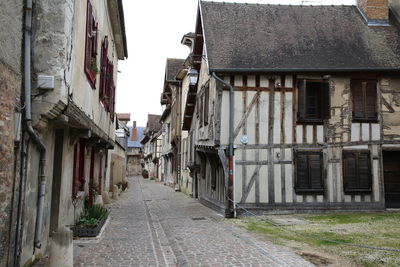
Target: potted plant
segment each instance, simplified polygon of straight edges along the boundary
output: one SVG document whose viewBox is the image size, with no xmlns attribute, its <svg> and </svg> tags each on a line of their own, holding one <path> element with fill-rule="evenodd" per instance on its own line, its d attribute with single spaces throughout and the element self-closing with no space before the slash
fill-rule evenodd
<svg viewBox="0 0 400 267">
<path fill-rule="evenodd" d="M 85 209 L 83 214 L 80 218 L 78 222 L 72 228 L 74 237 L 96 237 L 100 232 L 109 215 L 109 211 L 105 208 L 99 205 L 95 205 Z"/>
</svg>

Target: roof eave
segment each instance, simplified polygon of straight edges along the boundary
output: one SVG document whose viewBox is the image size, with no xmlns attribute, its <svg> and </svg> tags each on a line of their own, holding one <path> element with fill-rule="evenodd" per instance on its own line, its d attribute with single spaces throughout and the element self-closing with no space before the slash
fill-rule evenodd
<svg viewBox="0 0 400 267">
<path fill-rule="evenodd" d="M 211 73 L 215 72 L 216 73 L 290 73 L 297 72 L 295 73 L 314 72 L 342 72 L 340 73 L 347 72 L 400 72 L 400 68 L 386 67 L 382 67 L 380 68 L 315 68 L 311 69 L 303 68 L 210 68 L 209 71 Z"/>
</svg>

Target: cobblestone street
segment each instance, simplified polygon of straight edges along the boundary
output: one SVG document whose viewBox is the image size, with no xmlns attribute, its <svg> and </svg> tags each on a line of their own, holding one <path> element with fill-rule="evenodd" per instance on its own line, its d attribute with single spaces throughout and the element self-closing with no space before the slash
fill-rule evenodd
<svg viewBox="0 0 400 267">
<path fill-rule="evenodd" d="M 181 193 L 175 193 L 173 189 L 156 182 L 137 177 L 129 179 L 130 187 L 128 191 L 122 194 L 121 198 L 111 205 L 111 219 L 100 239 L 96 241 L 74 243 L 74 266 L 80 266 L 310 266 L 312 265 L 287 249 L 259 240 L 245 231 L 225 222 L 221 216 L 192 199 Z"/>
</svg>

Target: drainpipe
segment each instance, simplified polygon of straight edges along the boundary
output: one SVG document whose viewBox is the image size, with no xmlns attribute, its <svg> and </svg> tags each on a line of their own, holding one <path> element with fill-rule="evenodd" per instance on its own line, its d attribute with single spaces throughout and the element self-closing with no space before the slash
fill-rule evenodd
<svg viewBox="0 0 400 267">
<path fill-rule="evenodd" d="M 39 165 L 39 173 L 38 177 L 39 181 L 38 186 L 39 186 L 36 221 L 34 244 L 35 248 L 41 248 L 41 236 L 43 225 L 44 200 L 45 194 L 45 188 L 46 182 L 45 169 L 46 147 L 38 135 L 34 130 L 32 126 L 31 101 L 31 48 L 32 26 L 32 0 L 26 0 L 25 15 L 24 44 L 24 83 L 25 105 L 25 128 L 31 139 L 37 146 L 40 152 Z"/>
<path fill-rule="evenodd" d="M 234 131 L 234 87 L 216 75 L 216 73 L 212 71 L 212 76 L 217 80 L 229 87 L 230 91 L 229 112 L 229 142 L 228 151 L 229 173 L 229 178 L 225 181 L 227 201 L 226 199 L 226 212 L 225 217 L 232 217 L 232 209 L 234 214 L 236 214 L 236 208 L 233 202 L 234 196 L 234 189 L 233 185 L 234 177 L 234 139 L 233 135 Z"/>
</svg>

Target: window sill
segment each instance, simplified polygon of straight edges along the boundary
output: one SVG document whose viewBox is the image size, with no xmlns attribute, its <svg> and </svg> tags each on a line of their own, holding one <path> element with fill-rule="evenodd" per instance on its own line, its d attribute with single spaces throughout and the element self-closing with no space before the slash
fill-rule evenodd
<svg viewBox="0 0 400 267">
<path fill-rule="evenodd" d="M 324 124 L 324 120 L 316 119 L 303 119 L 301 120 L 297 120 L 297 124 L 313 124 L 322 125 Z"/>
<path fill-rule="evenodd" d="M 344 192 L 346 194 L 370 194 L 372 193 L 372 189 L 345 189 Z"/>
<path fill-rule="evenodd" d="M 295 189 L 295 193 L 298 194 L 324 194 L 324 189 Z"/>
<path fill-rule="evenodd" d="M 379 120 L 376 118 L 354 118 L 353 117 L 352 122 L 365 123 L 379 123 Z"/>
</svg>

